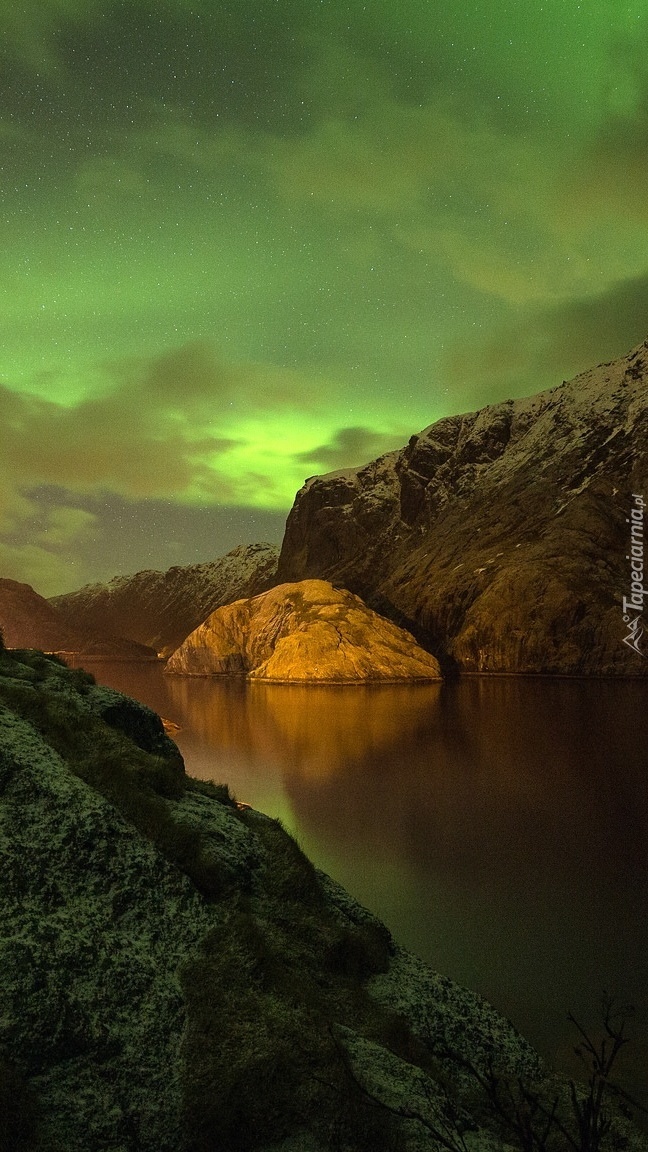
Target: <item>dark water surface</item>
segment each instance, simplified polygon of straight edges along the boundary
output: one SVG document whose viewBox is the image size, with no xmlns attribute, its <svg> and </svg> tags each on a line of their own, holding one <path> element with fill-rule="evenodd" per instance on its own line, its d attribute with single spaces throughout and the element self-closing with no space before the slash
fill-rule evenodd
<svg viewBox="0 0 648 1152">
<path fill-rule="evenodd" d="M 640 682 L 474 678 L 457 683 L 403 687 L 307 687 L 219 682 L 211 679 L 165 676 L 158 665 L 87 664 L 99 681 L 126 691 L 181 726 L 177 738 L 190 775 L 227 782 L 237 798 L 282 819 L 310 857 L 387 923 L 396 938 L 441 971 L 484 995 L 558 1066 L 576 1072 L 572 1048 L 577 1038 L 565 1021 L 568 1009 L 594 1030 L 603 988 L 637 1007 L 626 1055 L 625 1082 L 645 1098 L 648 1058 L 648 732 L 645 685 Z"/>
</svg>

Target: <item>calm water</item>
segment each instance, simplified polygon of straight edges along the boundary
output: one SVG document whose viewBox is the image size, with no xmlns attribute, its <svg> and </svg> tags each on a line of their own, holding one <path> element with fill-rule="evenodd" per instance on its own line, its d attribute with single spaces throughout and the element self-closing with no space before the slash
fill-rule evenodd
<svg viewBox="0 0 648 1152">
<path fill-rule="evenodd" d="M 603 988 L 636 1006 L 624 1079 L 645 1098 L 648 1061 L 648 723 L 645 686 L 635 680 L 621 683 L 483 677 L 441 686 L 349 688 L 229 684 L 205 679 L 165 677 L 159 666 L 92 665 L 98 680 L 130 693 L 182 727 L 177 737 L 190 775 L 227 782 L 237 797 L 284 821 L 313 859 L 386 922 L 396 937 L 440 970 L 484 995 L 557 1065 L 575 1071 L 571 1049 L 576 1038 L 564 1020 L 568 1009 L 593 1028 Z"/>
</svg>

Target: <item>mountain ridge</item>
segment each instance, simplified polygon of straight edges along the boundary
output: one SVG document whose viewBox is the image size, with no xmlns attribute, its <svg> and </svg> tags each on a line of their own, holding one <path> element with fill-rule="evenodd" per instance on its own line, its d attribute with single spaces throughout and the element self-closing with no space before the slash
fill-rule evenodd
<svg viewBox="0 0 648 1152">
<path fill-rule="evenodd" d="M 107 585 L 96 584 L 50 600 L 70 620 L 154 647 L 168 657 L 213 610 L 280 585 L 308 579 L 323 579 L 360 597 L 368 607 L 407 631 L 439 661 L 443 673 L 496 673 L 572 675 L 648 675 L 648 657 L 640 645 L 642 596 L 626 622 L 622 605 L 631 583 L 628 524 L 635 496 L 644 500 L 648 485 L 648 344 L 646 340 L 625 356 L 599 365 L 540 393 L 440 419 L 411 437 L 407 445 L 363 465 L 309 478 L 297 494 L 288 518 L 280 553 L 268 544 L 241 546 L 213 563 L 116 577 Z"/>
<path fill-rule="evenodd" d="M 38 648 L 53 652 L 114 660 L 156 660 L 156 653 L 150 647 L 111 635 L 107 632 L 96 633 L 91 627 L 84 627 L 82 623 L 67 620 L 50 602 L 41 596 L 28 584 L 8 579 L 0 578 L 0 624 L 6 645 L 15 648 Z"/>
<path fill-rule="evenodd" d="M 100 633 L 103 628 L 132 641 L 149 645 L 167 657 L 210 613 L 223 604 L 264 591 L 274 578 L 279 550 L 272 544 L 260 543 L 239 546 L 214 561 L 184 566 L 174 566 L 165 571 L 144 570 L 134 574 L 116 576 L 108 583 L 91 583 L 74 592 L 52 597 L 49 602 L 69 621 L 78 621 Z"/>
<path fill-rule="evenodd" d="M 627 524 L 634 495 L 648 488 L 648 340 L 620 359 L 599 366 L 538 394 L 439 420 L 411 437 L 407 445 L 363 466 L 309 478 L 298 494 L 288 518 L 277 575 L 282 582 L 319 577 L 348 588 L 373 608 L 412 632 L 439 660 L 445 672 L 647 675 L 648 660 L 623 644 L 622 594 L 630 583 Z"/>
</svg>

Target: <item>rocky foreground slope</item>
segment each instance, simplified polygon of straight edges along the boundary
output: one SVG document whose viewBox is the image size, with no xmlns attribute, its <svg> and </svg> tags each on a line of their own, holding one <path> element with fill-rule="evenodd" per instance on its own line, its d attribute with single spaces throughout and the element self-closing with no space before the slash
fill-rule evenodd
<svg viewBox="0 0 648 1152">
<path fill-rule="evenodd" d="M 641 635 L 640 608 L 623 621 L 622 596 L 630 596 L 630 516 L 648 497 L 648 340 L 620 360 L 599 366 L 536 396 L 489 406 L 476 412 L 442 419 L 411 438 L 407 446 L 363 467 L 311 478 L 299 492 L 289 517 L 279 563 L 278 580 L 327 579 L 358 594 L 372 607 L 406 627 L 438 658 L 444 671 L 647 675 L 648 659 L 624 641 L 630 630 Z"/>
<path fill-rule="evenodd" d="M 190 780 L 155 713 L 38 653 L 0 651 L 0 1135 L 3 1148 L 33 1152 L 248 1152 L 436 1152 L 439 1148 L 486 1152 L 523 1147 L 514 1127 L 526 1110 L 522 1089 L 549 1110 L 559 1149 L 565 1146 L 557 1121 L 578 1141 L 578 1104 L 588 1096 L 546 1072 L 536 1052 L 485 1002 L 395 946 L 384 926 L 328 877 L 316 871 L 277 822 L 236 805 L 225 788 Z M 626 1122 L 616 1121 L 601 1148 L 646 1149 L 646 1144 Z M 493 1077 L 512 1100 L 500 1115 L 490 1085 Z"/>
<path fill-rule="evenodd" d="M 48 651 L 114 660 L 156 660 L 156 651 L 144 645 L 107 635 L 104 628 L 95 632 L 92 628 L 70 622 L 45 599 L 35 592 L 32 586 L 7 579 L 0 579 L 0 627 L 7 647 L 37 647 Z"/>
<path fill-rule="evenodd" d="M 256 595 L 273 584 L 279 551 L 270 543 L 239 546 L 213 562 L 171 568 L 165 572 L 148 570 L 131 575 L 114 577 L 108 584 L 99 583 L 88 585 L 74 592 L 52 598 L 50 602 L 69 622 L 79 624 L 99 634 L 109 633 L 152 647 L 162 655 L 169 655 L 215 608 L 243 597 Z"/>
<path fill-rule="evenodd" d="M 167 663 L 166 672 L 199 675 L 243 675 L 249 679 L 286 682 L 328 682 L 345 683 L 436 679 L 441 677 L 436 659 L 421 648 L 410 634 L 366 607 L 359 598 L 324 581 L 310 580 L 292 584 L 280 585 L 265 593 L 219 608 L 184 641 Z"/>
</svg>

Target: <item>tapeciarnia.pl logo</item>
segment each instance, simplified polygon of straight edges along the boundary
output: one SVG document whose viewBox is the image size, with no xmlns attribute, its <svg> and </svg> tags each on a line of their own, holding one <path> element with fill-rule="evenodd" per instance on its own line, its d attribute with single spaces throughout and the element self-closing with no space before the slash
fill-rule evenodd
<svg viewBox="0 0 648 1152">
<path fill-rule="evenodd" d="M 630 526 L 630 551 L 626 558 L 630 563 L 630 596 L 624 596 L 622 601 L 623 621 L 628 627 L 628 633 L 623 639 L 623 643 L 640 655 L 645 657 L 645 653 L 641 651 L 640 642 L 644 632 L 641 616 L 644 605 L 644 598 L 648 592 L 643 586 L 644 576 L 644 523 L 645 501 L 641 494 L 631 494 L 634 504 L 626 521 Z"/>
</svg>

